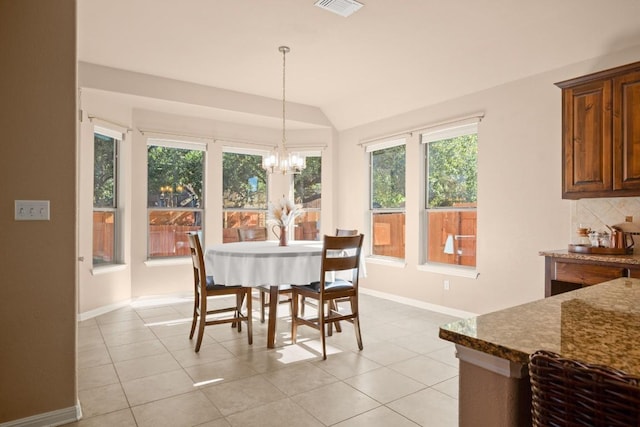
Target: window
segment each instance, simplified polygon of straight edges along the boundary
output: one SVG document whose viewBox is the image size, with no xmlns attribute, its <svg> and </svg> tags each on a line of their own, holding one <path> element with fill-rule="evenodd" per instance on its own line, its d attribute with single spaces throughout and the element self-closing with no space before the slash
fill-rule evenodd
<svg viewBox="0 0 640 427">
<path fill-rule="evenodd" d="M 119 236 L 120 216 L 118 212 L 118 156 L 119 144 L 123 134 L 102 128 L 94 127 L 94 176 L 93 199 L 93 242 L 92 257 L 94 266 L 114 264 L 120 262 L 120 241 Z"/>
<path fill-rule="evenodd" d="M 425 193 L 426 204 L 425 208 L 426 228 L 426 262 L 475 267 L 476 263 L 477 181 L 477 119 L 472 119 L 471 123 L 463 122 L 443 128 L 433 129 L 422 134 L 421 138 L 425 148 Z"/>
<path fill-rule="evenodd" d="M 295 220 L 295 240 L 320 240 L 320 224 L 321 202 L 322 189 L 321 184 L 321 155 L 306 155 L 306 168 L 303 169 L 300 174 L 295 174 L 293 178 L 294 188 L 294 203 L 301 207 L 302 213 Z"/>
<path fill-rule="evenodd" d="M 202 230 L 203 206 L 204 208 L 203 191 L 204 153 L 206 145 L 197 143 L 163 140 L 149 140 L 147 149 L 148 173 L 147 183 L 148 199 L 148 258 L 165 257 L 188 256 L 190 252 L 186 232 Z"/>
<path fill-rule="evenodd" d="M 370 174 L 371 191 L 370 202 L 372 233 L 371 248 L 372 255 L 404 259 L 405 255 L 405 172 L 406 154 L 405 140 L 401 139 L 368 146 L 367 150 L 370 154 Z"/>
<path fill-rule="evenodd" d="M 223 242 L 230 242 L 238 240 L 237 228 L 253 228 L 265 230 L 258 235 L 266 237 L 267 194 L 267 173 L 262 167 L 262 154 L 248 150 L 230 149 L 223 153 Z"/>
</svg>

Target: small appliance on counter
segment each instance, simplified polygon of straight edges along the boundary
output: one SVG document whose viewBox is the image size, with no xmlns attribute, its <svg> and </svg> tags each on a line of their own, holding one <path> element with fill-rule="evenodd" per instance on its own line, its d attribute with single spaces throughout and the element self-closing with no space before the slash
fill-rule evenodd
<svg viewBox="0 0 640 427">
<path fill-rule="evenodd" d="M 607 226 L 612 233 L 594 231 L 586 227 L 581 224 L 576 231 L 577 236 L 575 242 L 569 245 L 568 252 L 591 254 L 614 255 L 633 254 L 634 250 L 634 240 L 633 235 L 640 235 L 640 226 L 630 221 L 624 223 L 611 226 Z"/>
</svg>

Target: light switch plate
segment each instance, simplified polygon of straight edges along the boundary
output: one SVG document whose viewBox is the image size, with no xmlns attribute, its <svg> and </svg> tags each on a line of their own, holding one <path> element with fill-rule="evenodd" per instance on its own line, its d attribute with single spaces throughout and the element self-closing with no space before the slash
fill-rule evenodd
<svg viewBox="0 0 640 427">
<path fill-rule="evenodd" d="M 46 221 L 50 220 L 50 200 L 15 200 L 15 221 L 31 221 L 35 220 Z"/>
</svg>

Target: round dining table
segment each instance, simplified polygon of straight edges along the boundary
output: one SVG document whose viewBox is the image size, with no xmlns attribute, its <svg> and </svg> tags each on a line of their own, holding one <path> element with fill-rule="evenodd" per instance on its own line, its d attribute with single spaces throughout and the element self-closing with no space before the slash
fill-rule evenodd
<svg viewBox="0 0 640 427">
<path fill-rule="evenodd" d="M 240 285 L 254 287 L 268 285 L 270 288 L 267 348 L 275 348 L 276 323 L 279 285 L 302 285 L 321 280 L 320 276 L 322 257 L 322 241 L 290 241 L 287 246 L 279 246 L 278 241 L 252 241 L 219 244 L 206 247 L 205 254 L 205 268 L 208 275 L 212 276 L 216 284 L 222 284 L 230 286 Z"/>
</svg>

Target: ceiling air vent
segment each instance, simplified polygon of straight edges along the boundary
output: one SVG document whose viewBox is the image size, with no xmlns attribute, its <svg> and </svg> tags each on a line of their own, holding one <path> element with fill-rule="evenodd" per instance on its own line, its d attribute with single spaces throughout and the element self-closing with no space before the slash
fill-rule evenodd
<svg viewBox="0 0 640 427">
<path fill-rule="evenodd" d="M 354 0 L 318 0 L 314 5 L 318 7 L 329 11 L 337 14 L 344 17 L 347 17 L 361 8 L 364 5 Z"/>
</svg>

